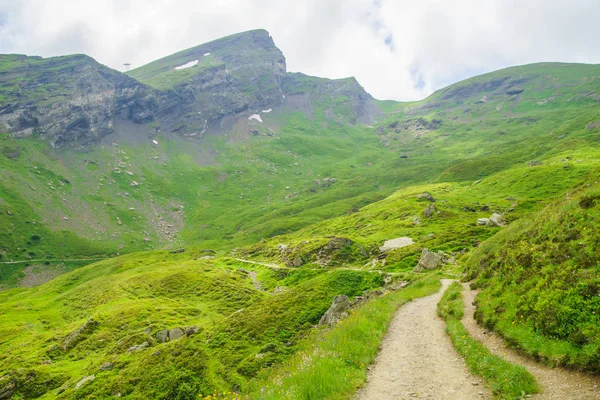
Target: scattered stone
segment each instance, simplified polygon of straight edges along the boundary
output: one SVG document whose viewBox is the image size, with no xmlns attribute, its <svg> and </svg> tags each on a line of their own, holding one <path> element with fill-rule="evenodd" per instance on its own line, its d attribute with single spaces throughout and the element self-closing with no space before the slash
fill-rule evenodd
<svg viewBox="0 0 600 400">
<path fill-rule="evenodd" d="M 197 326 L 188 326 L 190 327 L 186 327 L 185 332 L 186 336 L 188 336 L 188 337 L 195 334 L 199 332 L 199 327 Z"/>
<path fill-rule="evenodd" d="M 327 265 L 338 251 L 344 247 L 352 245 L 353 241 L 347 238 L 339 237 L 334 237 L 324 246 L 320 249 L 317 255 L 317 260 L 320 264 Z"/>
<path fill-rule="evenodd" d="M 185 252 L 185 248 L 181 248 L 179 249 L 173 250 L 168 253 L 172 253 L 171 254 L 183 253 Z"/>
<path fill-rule="evenodd" d="M 436 211 L 437 213 L 437 210 L 434 204 L 428 204 L 424 211 L 423 212 L 425 217 L 427 218 L 431 218 Z"/>
<path fill-rule="evenodd" d="M 505 221 L 502 215 L 497 213 L 494 213 L 490 216 L 488 224 L 492 226 L 503 226 L 505 225 Z"/>
<path fill-rule="evenodd" d="M 154 336 L 158 342 L 163 343 L 167 342 L 169 339 L 169 331 L 165 329 L 157 332 Z"/>
<path fill-rule="evenodd" d="M 304 263 L 302 259 L 299 255 L 296 255 L 294 259 L 292 260 L 286 260 L 286 266 L 291 267 L 299 267 L 303 265 Z"/>
<path fill-rule="evenodd" d="M 421 218 L 419 217 L 417 217 L 413 219 L 411 223 L 414 225 L 420 225 L 421 221 Z"/>
<path fill-rule="evenodd" d="M 128 352 L 133 352 L 141 350 L 149 347 L 149 343 L 147 342 L 143 342 L 142 344 L 133 346 L 128 349 Z"/>
<path fill-rule="evenodd" d="M 178 328 L 174 328 L 169 331 L 169 339 L 170 341 L 178 339 L 185 335 L 185 333 L 182 329 L 177 327 Z"/>
<path fill-rule="evenodd" d="M 421 272 L 427 270 L 431 270 L 437 268 L 442 260 L 442 256 L 439 254 L 433 252 L 426 248 L 423 248 L 421 256 L 417 265 L 414 269 L 414 272 Z"/>
<path fill-rule="evenodd" d="M 80 388 L 85 384 L 94 380 L 95 379 L 95 375 L 89 375 L 91 376 L 87 376 L 80 380 L 75 386 L 75 388 L 76 390 Z"/>
<path fill-rule="evenodd" d="M 136 187 L 134 186 L 139 186 L 139 182 L 138 182 L 134 180 L 130 182 L 130 186 Z"/>
<path fill-rule="evenodd" d="M 537 160 L 533 160 L 529 162 L 528 165 L 530 167 L 538 166 L 543 164 L 542 161 Z"/>
<path fill-rule="evenodd" d="M 488 225 L 489 223 L 489 218 L 478 218 L 477 221 L 477 225 Z"/>
<path fill-rule="evenodd" d="M 347 311 L 350 309 L 351 305 L 350 301 L 348 297 L 344 295 L 339 295 L 334 298 L 331 306 L 322 317 L 318 325 L 327 325 L 332 326 L 339 322 L 342 319 L 348 316 Z"/>
<path fill-rule="evenodd" d="M 426 241 L 426 240 L 430 240 L 436 237 L 437 236 L 433 233 L 426 235 L 422 237 L 421 236 L 421 240 Z"/>
<path fill-rule="evenodd" d="M 417 195 L 416 197 L 418 201 L 423 201 L 436 202 L 435 198 L 428 192 L 424 192 L 422 193 Z"/>
<path fill-rule="evenodd" d="M 489 209 L 490 209 L 488 205 L 484 205 L 480 207 L 480 211 L 482 212 L 489 211 Z"/>
<path fill-rule="evenodd" d="M 392 250 L 405 247 L 410 245 L 414 243 L 414 241 L 409 237 L 400 237 L 398 238 L 397 238 L 385 241 L 383 245 L 379 247 L 379 251 L 383 253 Z"/>
</svg>

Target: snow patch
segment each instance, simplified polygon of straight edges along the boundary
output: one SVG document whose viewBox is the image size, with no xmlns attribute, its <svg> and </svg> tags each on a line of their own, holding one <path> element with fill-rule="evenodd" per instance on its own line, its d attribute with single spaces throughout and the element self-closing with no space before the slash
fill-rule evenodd
<svg viewBox="0 0 600 400">
<path fill-rule="evenodd" d="M 158 145 L 158 141 L 156 140 L 152 140 L 152 142 L 154 145 Z"/>
<path fill-rule="evenodd" d="M 178 70 L 189 68 L 197 65 L 199 61 L 198 60 L 194 60 L 182 65 L 178 66 L 173 69 Z"/>
<path fill-rule="evenodd" d="M 262 110 L 263 113 L 269 113 L 273 110 L 269 108 L 270 109 Z"/>
<path fill-rule="evenodd" d="M 210 55 L 211 54 L 209 51 L 208 53 L 204 53 L 203 57 L 204 55 L 205 57 Z"/>
<path fill-rule="evenodd" d="M 253 114 L 247 118 L 250 120 L 254 119 L 262 123 L 263 121 L 260 115 L 261 114 Z"/>
</svg>

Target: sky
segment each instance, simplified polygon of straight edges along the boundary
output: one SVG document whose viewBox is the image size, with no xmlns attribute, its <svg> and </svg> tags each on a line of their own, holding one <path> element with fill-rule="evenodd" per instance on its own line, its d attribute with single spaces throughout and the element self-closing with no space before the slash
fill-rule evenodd
<svg viewBox="0 0 600 400">
<path fill-rule="evenodd" d="M 135 67 L 175 52 L 231 34 L 257 28 L 267 29 L 285 56 L 289 71 L 331 78 L 354 76 L 370 94 L 379 99 L 420 100 L 438 89 L 471 76 L 514 65 L 545 61 L 600 63 L 600 0 L 591 0 L 266 0 L 0 0 L 0 52 L 47 56 L 84 53 L 113 68 L 122 70 L 125 62 Z"/>
</svg>

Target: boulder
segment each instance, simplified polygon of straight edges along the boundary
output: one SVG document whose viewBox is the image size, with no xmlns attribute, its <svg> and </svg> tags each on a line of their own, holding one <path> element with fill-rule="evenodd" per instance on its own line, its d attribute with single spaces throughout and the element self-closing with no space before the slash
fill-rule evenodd
<svg viewBox="0 0 600 400">
<path fill-rule="evenodd" d="M 157 332 L 154 336 L 158 342 L 163 343 L 167 342 L 169 339 L 169 331 L 166 329 L 165 329 Z"/>
<path fill-rule="evenodd" d="M 490 216 L 488 225 L 493 226 L 503 226 L 505 225 L 505 221 L 502 215 L 497 213 L 494 213 Z"/>
<path fill-rule="evenodd" d="M 169 332 L 169 341 L 175 340 L 180 338 L 184 336 L 185 335 L 185 331 L 184 333 L 183 329 L 177 327 L 172 329 Z"/>
<path fill-rule="evenodd" d="M 414 272 L 421 272 L 427 270 L 431 270 L 437 268 L 440 264 L 442 260 L 442 256 L 439 254 L 433 252 L 426 248 L 423 248 L 421 256 L 417 265 L 414 269 Z"/>
<path fill-rule="evenodd" d="M 298 255 L 296 255 L 293 260 L 286 260 L 286 266 L 289 267 L 298 267 L 302 266 L 304 262 L 303 262 L 302 258 Z"/>
<path fill-rule="evenodd" d="M 428 204 L 424 211 L 423 212 L 425 217 L 427 218 L 431 218 L 436 211 L 437 213 L 437 210 L 434 204 Z"/>
<path fill-rule="evenodd" d="M 489 223 L 489 218 L 478 218 L 477 221 L 477 225 L 488 225 Z"/>
<path fill-rule="evenodd" d="M 110 362 L 103 362 L 103 363 L 100 368 L 100 369 L 104 371 L 111 370 L 114 368 L 114 364 Z"/>
<path fill-rule="evenodd" d="M 422 193 L 417 195 L 416 197 L 418 201 L 423 201 L 436 202 L 435 198 L 428 192 L 424 192 Z"/>
<path fill-rule="evenodd" d="M 398 238 L 392 239 L 385 241 L 383 245 L 379 247 L 379 251 L 383 253 L 392 250 L 405 247 L 410 245 L 414 243 L 414 241 L 409 237 L 400 237 Z"/>
<path fill-rule="evenodd" d="M 528 166 L 531 167 L 542 165 L 542 161 L 537 160 L 533 160 L 528 163 Z"/>
<path fill-rule="evenodd" d="M 331 306 L 322 317 L 318 325 L 327 325 L 332 326 L 339 322 L 342 319 L 348 316 L 347 311 L 350 309 L 351 305 L 350 301 L 348 297 L 344 295 L 339 295 L 334 298 Z"/>
<path fill-rule="evenodd" d="M 188 326 L 190 327 L 186 327 L 185 332 L 186 336 L 190 336 L 195 334 L 199 332 L 199 327 L 197 326 Z"/>
</svg>

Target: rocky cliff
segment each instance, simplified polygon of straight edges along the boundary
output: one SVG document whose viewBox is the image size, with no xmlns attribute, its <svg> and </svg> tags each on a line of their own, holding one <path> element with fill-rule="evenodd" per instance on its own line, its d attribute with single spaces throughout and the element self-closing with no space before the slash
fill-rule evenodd
<svg viewBox="0 0 600 400">
<path fill-rule="evenodd" d="M 0 129 L 8 131 L 16 137 L 39 135 L 56 147 L 83 145 L 94 142 L 113 131 L 113 122 L 116 117 L 132 120 L 137 123 L 146 123 L 153 120 L 157 105 L 156 98 L 151 89 L 131 78 L 98 63 L 90 57 L 82 55 L 49 58 L 31 57 L 20 55 L 0 55 Z"/>
<path fill-rule="evenodd" d="M 286 73 L 286 60 L 266 30 L 254 30 L 233 35 L 191 48 L 150 63 L 124 74 L 109 68 L 84 55 L 47 58 L 7 55 L 0 56 L 0 130 L 11 132 L 14 137 L 38 135 L 56 147 L 73 147 L 95 143 L 101 138 L 114 132 L 114 119 L 126 119 L 138 124 L 151 124 L 152 131 L 171 132 L 188 137 L 201 137 L 208 129 L 223 131 L 223 120 L 234 118 L 243 118 L 266 109 L 297 108 L 298 103 L 307 114 L 313 114 L 316 108 L 327 117 L 345 123 L 369 122 L 377 110 L 374 99 L 353 78 L 334 80 L 311 77 L 301 74 Z"/>
</svg>

